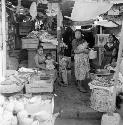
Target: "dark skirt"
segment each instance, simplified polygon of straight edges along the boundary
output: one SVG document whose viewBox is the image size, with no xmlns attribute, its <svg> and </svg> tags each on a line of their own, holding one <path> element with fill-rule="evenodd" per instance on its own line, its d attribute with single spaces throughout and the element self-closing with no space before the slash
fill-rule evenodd
<svg viewBox="0 0 123 125">
<path fill-rule="evenodd" d="M 107 65 L 111 63 L 112 59 L 112 56 L 104 56 L 104 58 L 101 65 L 101 68 L 103 68 Z"/>
</svg>

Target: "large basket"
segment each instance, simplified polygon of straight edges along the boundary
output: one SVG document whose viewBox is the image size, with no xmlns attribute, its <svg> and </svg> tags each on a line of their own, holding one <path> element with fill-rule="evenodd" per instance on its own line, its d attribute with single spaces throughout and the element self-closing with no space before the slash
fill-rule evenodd
<svg viewBox="0 0 123 125">
<path fill-rule="evenodd" d="M 104 89 L 100 89 L 94 88 L 96 89 L 92 89 L 91 98 L 90 97 L 91 103 L 91 108 L 92 108 L 97 111 L 102 112 L 108 112 L 115 111 L 115 105 L 113 99 L 113 93 L 112 93 L 109 91 Z"/>
</svg>

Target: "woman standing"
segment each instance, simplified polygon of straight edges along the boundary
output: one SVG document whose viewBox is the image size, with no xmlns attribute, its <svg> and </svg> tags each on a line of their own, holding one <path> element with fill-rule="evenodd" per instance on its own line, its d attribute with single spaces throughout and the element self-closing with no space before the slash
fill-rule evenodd
<svg viewBox="0 0 123 125">
<path fill-rule="evenodd" d="M 75 33 L 75 38 L 72 42 L 73 52 L 74 52 L 75 68 L 75 76 L 76 78 L 79 91 L 84 92 L 86 92 L 85 85 L 86 79 L 85 79 L 89 74 L 90 67 L 89 64 L 89 55 L 88 57 L 89 52 L 88 47 L 87 49 L 88 44 L 82 37 L 82 35 L 81 30 L 76 30 Z"/>
<path fill-rule="evenodd" d="M 37 52 L 34 58 L 35 64 L 37 69 L 38 68 L 41 70 L 46 70 L 45 59 L 46 61 L 45 54 L 43 52 L 43 47 L 39 45 L 37 49 Z"/>
<path fill-rule="evenodd" d="M 119 43 L 115 40 L 113 35 L 111 34 L 110 33 L 108 40 L 108 41 L 104 46 L 104 57 L 102 62 L 102 66 L 100 67 L 104 68 L 104 66 L 105 66 L 112 63 L 112 59 L 114 61 L 115 60 L 116 61 L 117 60 L 118 52 Z"/>
</svg>

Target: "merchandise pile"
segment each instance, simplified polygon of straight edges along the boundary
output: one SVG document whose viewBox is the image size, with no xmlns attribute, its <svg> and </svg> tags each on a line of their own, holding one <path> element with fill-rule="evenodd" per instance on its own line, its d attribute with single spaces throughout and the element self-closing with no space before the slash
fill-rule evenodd
<svg viewBox="0 0 123 125">
<path fill-rule="evenodd" d="M 10 73 L 6 76 L 5 80 L 0 83 L 0 93 L 7 93 L 5 94 L 18 93 L 16 92 L 20 93 L 22 92 L 24 87 L 26 87 L 26 92 L 35 92 L 33 93 L 38 92 L 36 93 L 45 92 L 53 92 L 53 88 L 54 80 L 56 79 L 55 72 L 56 71 L 49 72 L 51 71 L 38 71 L 38 69 L 33 68 L 35 69 L 21 67 L 18 71 L 15 72 L 11 71 L 7 71 Z"/>
<path fill-rule="evenodd" d="M 6 97 L 2 95 L 0 95 L 0 117 L 1 125 L 54 125 L 55 120 L 58 115 L 58 112 L 57 114 L 53 114 L 54 104 L 53 104 L 54 102 L 53 97 L 49 96 L 49 98 L 47 95 L 47 99 L 42 98 L 42 96 L 38 96 L 24 95 L 17 95 L 9 97 Z"/>
<path fill-rule="evenodd" d="M 52 43 L 54 45 L 58 45 L 57 38 L 54 36 L 48 33 L 47 31 L 42 30 L 40 31 L 33 31 L 28 34 L 26 38 L 38 38 L 41 42 L 45 43 L 49 42 L 47 43 Z"/>
</svg>

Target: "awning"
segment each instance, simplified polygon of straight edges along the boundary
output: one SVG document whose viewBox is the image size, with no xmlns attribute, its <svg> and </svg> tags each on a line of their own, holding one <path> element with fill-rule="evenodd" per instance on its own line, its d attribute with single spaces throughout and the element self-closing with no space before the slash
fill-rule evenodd
<svg viewBox="0 0 123 125">
<path fill-rule="evenodd" d="M 110 2 L 114 4 L 118 4 L 123 3 L 123 0 L 110 0 Z"/>
<path fill-rule="evenodd" d="M 118 27 L 118 24 L 115 23 L 111 21 L 105 20 L 101 21 L 95 21 L 94 24 L 97 25 L 103 26 L 106 27 Z"/>
<path fill-rule="evenodd" d="M 97 17 L 98 16 L 102 14 L 107 12 L 113 5 L 112 3 L 102 2 L 103 3 L 99 2 L 84 2 L 80 0 L 77 0 L 77 2 L 76 0 L 72 11 L 71 18 L 72 21 L 87 21 L 92 19 L 96 19 Z"/>
</svg>

